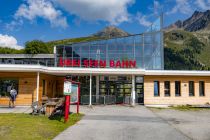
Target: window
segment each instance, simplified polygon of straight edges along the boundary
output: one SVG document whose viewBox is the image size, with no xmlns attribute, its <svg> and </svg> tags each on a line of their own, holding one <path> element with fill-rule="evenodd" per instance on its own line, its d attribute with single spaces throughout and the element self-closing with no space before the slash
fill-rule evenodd
<svg viewBox="0 0 210 140">
<path fill-rule="evenodd" d="M 160 95 L 159 92 L 159 81 L 154 81 L 154 96 L 159 96 Z"/>
<path fill-rule="evenodd" d="M 194 81 L 189 81 L 189 96 L 194 96 Z"/>
<path fill-rule="evenodd" d="M 18 94 L 18 79 L 13 79 L 7 78 L 9 79 L 5 78 L 7 79 L 0 79 L 0 97 L 2 97 L 9 96 L 10 92 L 10 91 L 13 87 L 17 92 Z"/>
<path fill-rule="evenodd" d="M 200 81 L 199 84 L 199 95 L 201 96 L 205 96 L 205 85 L 204 81 Z"/>
<path fill-rule="evenodd" d="M 42 95 L 46 95 L 46 83 L 44 79 L 42 82 L 43 84 L 42 88 L 43 86 Z"/>
<path fill-rule="evenodd" d="M 164 88 L 165 96 L 170 96 L 170 81 L 165 81 L 164 84 Z"/>
<path fill-rule="evenodd" d="M 175 96 L 181 96 L 181 82 L 179 81 L 175 81 Z"/>
</svg>

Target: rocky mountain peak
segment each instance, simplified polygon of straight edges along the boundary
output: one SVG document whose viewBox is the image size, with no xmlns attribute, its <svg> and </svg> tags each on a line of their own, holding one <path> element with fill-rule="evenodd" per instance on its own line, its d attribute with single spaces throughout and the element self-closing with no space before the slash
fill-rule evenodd
<svg viewBox="0 0 210 140">
<path fill-rule="evenodd" d="M 196 11 L 192 14 L 192 16 L 187 19 L 183 21 L 178 20 L 178 21 L 174 23 L 169 26 L 168 26 L 167 30 L 170 30 L 168 31 L 175 29 L 185 29 L 183 30 L 193 32 L 206 29 L 209 26 L 210 22 L 210 10 L 208 10 L 204 12 Z"/>
<path fill-rule="evenodd" d="M 105 38 L 120 37 L 124 36 L 128 36 L 130 34 L 114 26 L 109 26 L 107 27 L 106 27 L 100 31 L 92 35 L 95 36 Z"/>
</svg>

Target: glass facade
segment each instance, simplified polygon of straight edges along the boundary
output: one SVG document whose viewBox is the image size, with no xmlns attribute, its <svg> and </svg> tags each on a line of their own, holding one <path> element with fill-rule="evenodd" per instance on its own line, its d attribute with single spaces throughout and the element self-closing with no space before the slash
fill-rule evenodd
<svg viewBox="0 0 210 140">
<path fill-rule="evenodd" d="M 149 28 L 145 33 L 116 38 L 107 39 L 94 41 L 75 43 L 66 45 L 60 45 L 56 46 L 56 51 L 55 66 L 60 67 L 71 67 L 104 68 L 132 68 L 150 70 L 164 70 L 163 37 L 162 27 L 163 19 L 161 15 Z"/>
<path fill-rule="evenodd" d="M 125 37 L 94 41 L 78 43 L 74 44 L 66 45 L 61 45 L 56 47 L 56 65 L 59 67 L 77 67 L 100 68 L 134 68 L 152 70 L 160 70 L 164 69 L 163 58 L 162 31 L 157 31 L 155 32 L 150 32 L 143 34 L 129 36 Z"/>
</svg>

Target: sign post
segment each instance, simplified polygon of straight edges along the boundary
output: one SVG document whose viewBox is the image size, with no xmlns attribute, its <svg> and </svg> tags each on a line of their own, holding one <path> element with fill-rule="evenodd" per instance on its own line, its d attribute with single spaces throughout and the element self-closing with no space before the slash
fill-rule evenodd
<svg viewBox="0 0 210 140">
<path fill-rule="evenodd" d="M 65 111 L 64 115 L 65 113 L 64 120 L 65 123 L 68 121 L 70 108 L 70 100 L 71 102 L 70 98 L 71 99 L 70 95 L 72 91 L 71 92 L 72 88 L 72 83 L 70 81 L 66 80 L 64 82 L 64 88 L 65 102 Z"/>
<path fill-rule="evenodd" d="M 64 122 L 66 123 L 68 121 L 69 117 L 70 103 L 70 95 L 66 95 L 65 98 L 65 113 Z"/>
<path fill-rule="evenodd" d="M 65 103 L 65 111 L 64 115 L 65 113 L 64 119 L 65 123 L 68 121 L 70 108 L 70 104 L 73 103 L 71 104 L 76 104 L 77 106 L 77 115 L 79 112 L 79 106 L 80 98 L 79 100 L 80 94 L 80 83 L 78 82 L 76 82 L 69 80 L 66 78 L 64 81 L 64 87 Z"/>
</svg>

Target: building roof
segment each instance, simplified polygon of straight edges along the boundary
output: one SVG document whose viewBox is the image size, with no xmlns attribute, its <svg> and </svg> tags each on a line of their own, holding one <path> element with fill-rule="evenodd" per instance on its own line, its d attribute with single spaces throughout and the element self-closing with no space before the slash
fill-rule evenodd
<svg viewBox="0 0 210 140">
<path fill-rule="evenodd" d="M 170 70 L 151 70 L 131 69 L 119 69 L 113 68 L 115 69 L 107 68 L 74 68 L 54 67 L 49 67 L 37 65 L 15 65 L 9 64 L 11 65 L 5 64 L 0 64 L 0 72 L 37 72 L 49 74 L 54 75 L 74 75 L 72 74 L 79 75 L 90 75 L 88 74 L 97 75 L 136 75 L 161 76 L 210 76 L 210 71 L 196 71 Z"/>
<path fill-rule="evenodd" d="M 35 54 L 37 55 L 29 54 L 0 54 L 0 58 L 54 58 L 54 54 Z"/>
</svg>

